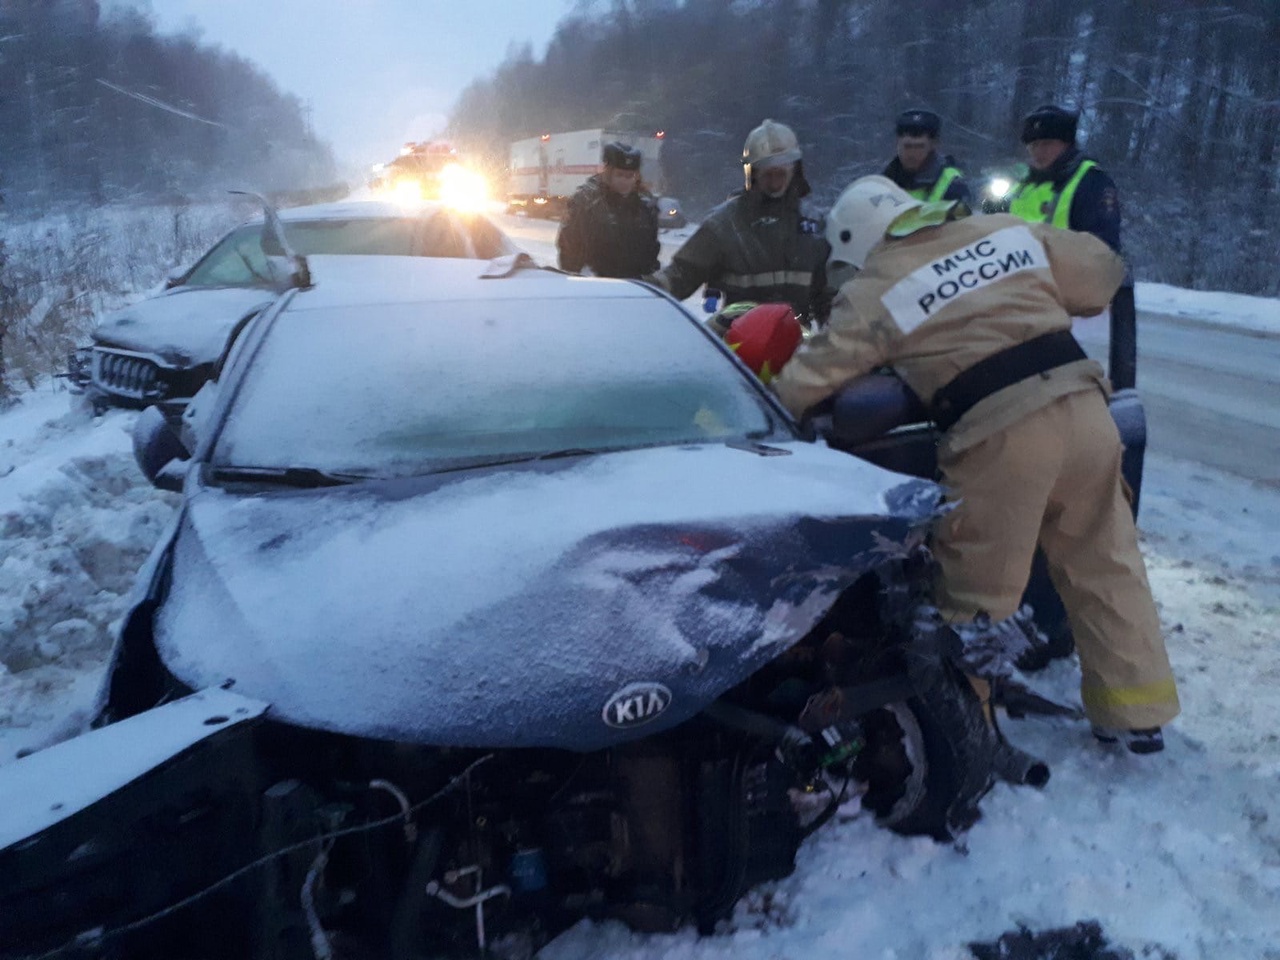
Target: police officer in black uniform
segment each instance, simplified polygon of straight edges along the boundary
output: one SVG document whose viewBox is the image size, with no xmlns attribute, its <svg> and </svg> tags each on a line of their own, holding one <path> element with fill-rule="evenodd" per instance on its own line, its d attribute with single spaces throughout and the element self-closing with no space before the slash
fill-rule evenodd
<svg viewBox="0 0 1280 960">
<path fill-rule="evenodd" d="M 658 213 L 656 201 L 640 182 L 641 153 L 620 141 L 605 144 L 602 153 L 603 169 L 579 188 L 570 201 L 556 240 L 560 269 L 577 274 L 586 268 L 595 276 L 634 278 L 650 273 L 658 268 Z"/>
<path fill-rule="evenodd" d="M 895 126 L 896 142 L 896 156 L 883 171 L 883 175 L 908 192 L 913 198 L 926 202 L 950 201 L 955 200 L 971 205 L 970 189 L 952 156 L 939 153 L 941 118 L 934 112 L 914 107 L 898 115 Z"/>
<path fill-rule="evenodd" d="M 1026 145 L 1029 161 L 1028 174 L 1012 193 L 1009 212 L 1022 219 L 1093 234 L 1121 255 L 1121 211 L 1116 184 L 1097 162 L 1083 153 L 1077 143 L 1078 114 L 1052 103 L 1037 107 L 1024 118 L 1020 139 Z M 1134 331 L 1136 315 L 1132 274 L 1126 273 L 1125 280 L 1113 299 L 1111 309 L 1116 321 L 1112 329 L 1123 332 Z M 1133 387 L 1136 374 L 1127 358 L 1128 352 L 1113 344 L 1110 376 L 1115 388 Z"/>
</svg>

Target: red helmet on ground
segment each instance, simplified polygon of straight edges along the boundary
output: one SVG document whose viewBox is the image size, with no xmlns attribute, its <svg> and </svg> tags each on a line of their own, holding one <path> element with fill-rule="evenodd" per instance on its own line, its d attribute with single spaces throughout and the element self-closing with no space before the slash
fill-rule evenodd
<svg viewBox="0 0 1280 960">
<path fill-rule="evenodd" d="M 803 337 L 802 328 L 790 306 L 779 303 L 769 303 L 756 306 L 734 319 L 723 339 L 765 384 L 778 374 L 793 354 Z"/>
</svg>

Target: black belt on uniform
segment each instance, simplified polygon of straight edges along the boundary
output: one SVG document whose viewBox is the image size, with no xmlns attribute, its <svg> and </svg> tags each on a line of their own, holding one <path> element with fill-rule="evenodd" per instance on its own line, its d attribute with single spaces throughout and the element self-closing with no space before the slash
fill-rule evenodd
<svg viewBox="0 0 1280 960">
<path fill-rule="evenodd" d="M 1070 331 L 1058 331 L 1034 338 L 987 357 L 961 373 L 934 394 L 931 406 L 932 417 L 940 430 L 946 431 L 977 403 L 1000 390 L 1033 376 L 1076 361 L 1086 359 L 1086 355 Z"/>
</svg>

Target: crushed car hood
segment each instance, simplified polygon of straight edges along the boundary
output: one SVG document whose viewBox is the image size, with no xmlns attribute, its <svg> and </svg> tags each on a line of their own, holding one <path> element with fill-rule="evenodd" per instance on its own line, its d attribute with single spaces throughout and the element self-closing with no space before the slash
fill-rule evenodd
<svg viewBox="0 0 1280 960">
<path fill-rule="evenodd" d="M 219 488 L 202 489 L 189 499 L 174 545 L 171 590 L 155 617 L 156 646 L 171 672 L 194 689 L 222 685 L 272 704 L 271 715 L 290 723 L 353 735 L 454 746 L 546 746 L 595 750 L 680 723 L 804 636 L 860 574 L 886 561 L 936 508 L 938 489 L 816 445 L 788 442 L 767 455 L 723 445 L 652 449 L 443 476 L 320 489 L 238 495 Z"/>
<path fill-rule="evenodd" d="M 169 366 L 183 368 L 214 362 L 219 358 L 233 327 L 243 318 L 259 310 L 275 298 L 271 290 L 244 288 L 177 288 L 110 314 L 99 323 L 92 334 L 96 344 L 143 353 L 157 357 Z"/>
</svg>

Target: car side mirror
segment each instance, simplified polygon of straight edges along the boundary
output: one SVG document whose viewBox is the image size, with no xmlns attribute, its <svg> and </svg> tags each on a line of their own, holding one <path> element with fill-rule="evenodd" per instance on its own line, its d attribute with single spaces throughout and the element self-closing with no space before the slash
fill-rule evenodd
<svg viewBox="0 0 1280 960">
<path fill-rule="evenodd" d="M 158 407 L 150 406 L 142 411 L 135 422 L 132 435 L 133 451 L 136 462 L 147 480 L 160 489 L 175 491 L 181 490 L 189 455 L 173 426 Z"/>
<path fill-rule="evenodd" d="M 178 265 L 171 268 L 166 274 L 163 284 L 163 288 L 167 290 L 179 285 L 185 277 L 187 272 L 186 268 L 182 265 Z"/>
<path fill-rule="evenodd" d="M 206 430 L 210 415 L 216 404 L 218 392 L 218 380 L 208 380 L 187 403 L 181 415 L 180 422 L 176 428 L 176 432 L 182 446 L 187 453 L 194 454 L 199 446 L 202 433 Z"/>
<path fill-rule="evenodd" d="M 178 493 L 182 491 L 190 463 L 189 459 L 175 459 L 168 462 L 159 472 L 152 481 L 153 485 L 158 489 Z"/>
</svg>

